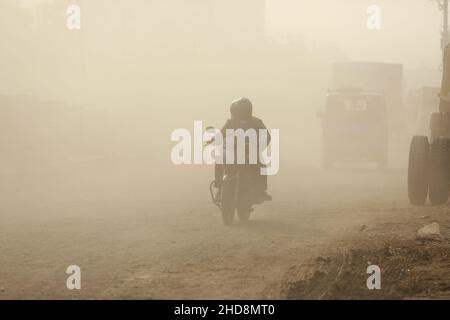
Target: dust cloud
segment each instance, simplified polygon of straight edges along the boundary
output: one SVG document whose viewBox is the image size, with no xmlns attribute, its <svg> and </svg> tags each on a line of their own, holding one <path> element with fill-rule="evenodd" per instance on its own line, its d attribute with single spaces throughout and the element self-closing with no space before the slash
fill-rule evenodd
<svg viewBox="0 0 450 320">
<path fill-rule="evenodd" d="M 322 121 L 316 114 L 325 107 L 327 90 L 333 89 L 333 63 L 338 62 L 359 61 L 403 64 L 402 107 L 408 113 L 407 92 L 423 86 L 438 86 L 440 79 L 440 14 L 435 3 L 428 1 L 376 1 L 382 9 L 382 27 L 377 31 L 367 29 L 367 7 L 375 1 L 213 0 L 80 0 L 30 1 L 2 0 L 0 6 L 0 146 L 1 150 L 0 219 L 5 236 L 15 240 L 28 233 L 43 245 L 53 244 L 48 248 L 66 262 L 64 247 L 64 233 L 81 241 L 80 246 L 94 256 L 123 236 L 122 228 L 133 234 L 132 226 L 113 228 L 115 221 L 147 221 L 148 233 L 175 235 L 179 223 L 186 223 L 185 237 L 195 239 L 198 229 L 222 228 L 220 218 L 212 215 L 218 210 L 210 203 L 208 186 L 213 177 L 213 166 L 174 166 L 169 155 L 175 143 L 170 140 L 171 131 L 183 127 L 192 132 L 194 120 L 202 120 L 205 126 L 222 127 L 229 115 L 230 102 L 239 97 L 248 97 L 253 103 L 255 116 L 263 119 L 267 127 L 280 129 L 280 170 L 278 175 L 269 178 L 269 190 L 273 193 L 274 201 L 268 210 L 273 212 L 272 220 L 283 219 L 282 207 L 299 199 L 299 190 L 310 196 L 308 203 L 328 203 L 331 208 L 336 197 L 323 196 L 347 188 L 345 199 L 349 203 L 367 200 L 368 195 L 361 196 L 365 188 L 377 195 L 388 180 L 397 188 L 387 199 L 397 198 L 402 183 L 410 132 L 406 129 L 395 137 L 390 147 L 389 166 L 393 177 L 379 177 L 375 168 L 365 164 L 347 167 L 328 177 L 322 169 Z M 14 279 L 21 282 L 32 269 L 43 277 L 48 276 L 34 259 L 28 267 L 18 254 L 30 250 L 20 247 L 21 239 L 10 252 L 7 264 L 1 263 L 4 274 L 15 275 Z M 75 4 L 80 8 L 80 29 L 68 29 L 68 7 Z M 140 228 L 142 239 L 132 234 L 133 243 L 152 241 Z M 167 242 L 151 253 L 156 256 L 171 246 L 167 235 Z M 295 204 L 298 211 L 307 210 L 300 204 Z M 211 219 L 197 225 L 196 219 Z M 103 243 L 91 249 L 89 243 Z M 167 225 L 163 223 L 166 218 L 173 222 Z"/>
</svg>

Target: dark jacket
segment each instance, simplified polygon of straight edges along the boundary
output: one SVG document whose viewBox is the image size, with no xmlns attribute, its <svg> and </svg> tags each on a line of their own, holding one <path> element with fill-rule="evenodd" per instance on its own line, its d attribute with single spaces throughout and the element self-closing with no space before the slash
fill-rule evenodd
<svg viewBox="0 0 450 320">
<path fill-rule="evenodd" d="M 259 134 L 258 130 L 263 129 L 267 130 L 267 147 L 270 143 L 271 137 L 269 132 L 261 119 L 252 116 L 251 118 L 245 119 L 232 118 L 227 120 L 225 124 L 222 128 L 221 131 L 224 138 L 226 137 L 226 129 L 244 129 L 242 130 L 255 129 L 257 133 L 258 134 Z"/>
</svg>

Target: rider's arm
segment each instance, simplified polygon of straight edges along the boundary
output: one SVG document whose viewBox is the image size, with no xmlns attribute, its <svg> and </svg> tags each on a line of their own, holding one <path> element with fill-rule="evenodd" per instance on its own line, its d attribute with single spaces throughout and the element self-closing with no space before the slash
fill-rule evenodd
<svg viewBox="0 0 450 320">
<path fill-rule="evenodd" d="M 268 147 L 271 141 L 271 136 L 269 131 L 265 125 L 262 120 L 259 120 L 258 130 L 259 129 L 265 129 L 267 132 L 267 145 Z"/>
<path fill-rule="evenodd" d="M 225 139 L 226 135 L 226 131 L 227 129 L 231 129 L 232 128 L 230 120 L 227 120 L 223 127 L 222 126 L 221 132 L 224 139 Z"/>
</svg>

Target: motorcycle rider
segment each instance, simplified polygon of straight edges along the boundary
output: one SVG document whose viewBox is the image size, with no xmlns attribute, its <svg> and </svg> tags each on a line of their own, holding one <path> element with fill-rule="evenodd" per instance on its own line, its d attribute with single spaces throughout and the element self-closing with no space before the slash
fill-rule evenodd
<svg viewBox="0 0 450 320">
<path fill-rule="evenodd" d="M 223 138 L 224 136 L 225 138 L 227 129 L 244 129 L 242 130 L 254 129 L 258 132 L 259 129 L 263 129 L 267 130 L 267 146 L 269 145 L 271 137 L 266 127 L 261 119 L 253 116 L 253 107 L 251 101 L 246 98 L 240 98 L 231 103 L 230 110 L 231 118 L 227 120 L 221 130 Z M 256 179 L 258 192 L 258 196 L 261 201 L 268 201 L 272 200 L 272 196 L 267 191 L 268 188 L 267 175 L 261 175 L 258 169 L 258 178 Z M 215 164 L 215 177 L 214 186 L 220 189 L 222 183 L 224 167 L 224 164 Z M 258 161 L 259 168 L 264 165 Z M 259 138 L 258 140 L 258 151 L 259 149 Z"/>
</svg>

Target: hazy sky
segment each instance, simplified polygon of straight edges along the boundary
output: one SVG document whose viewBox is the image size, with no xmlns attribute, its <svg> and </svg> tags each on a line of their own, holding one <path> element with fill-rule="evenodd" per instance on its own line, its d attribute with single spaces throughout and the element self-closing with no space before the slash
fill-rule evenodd
<svg viewBox="0 0 450 320">
<path fill-rule="evenodd" d="M 436 4 L 429 0 L 327 0 L 267 0 L 268 22 L 268 30 L 272 33 L 300 34 L 311 44 L 318 44 L 324 41 L 337 44 L 351 59 L 362 60 L 375 60 L 389 62 L 403 62 L 409 69 L 422 68 L 438 68 L 440 61 L 440 31 L 442 26 L 441 15 Z M 369 31 L 366 26 L 368 15 L 366 11 L 370 4 L 376 4 L 381 8 L 382 24 L 380 31 Z"/>
<path fill-rule="evenodd" d="M 284 0 L 266 0 L 267 6 L 267 30 L 269 34 L 283 35 L 288 34 L 301 36 L 311 46 L 320 46 L 332 44 L 347 54 L 350 59 L 361 60 L 374 60 L 388 62 L 403 62 L 408 69 L 425 69 L 438 68 L 440 59 L 440 43 L 441 15 L 436 4 L 430 0 Z M 382 10 L 382 27 L 380 31 L 369 31 L 366 26 L 368 15 L 366 11 L 368 6 L 373 4 L 378 5 Z M 52 0 L 17 0 L 26 3 L 34 3 Z"/>
<path fill-rule="evenodd" d="M 330 41 L 339 45 L 351 58 L 369 60 L 384 60 L 388 62 L 405 62 L 412 68 L 418 68 L 422 66 L 434 66 L 440 58 L 440 45 L 441 15 L 436 4 L 429 0 L 329 0 L 267 0 L 268 24 L 268 31 L 272 33 L 299 33 L 311 43 L 317 43 L 323 41 Z M 366 26 L 368 15 L 366 11 L 370 4 L 377 4 L 382 9 L 382 27 L 380 31 L 369 31 Z"/>
</svg>

